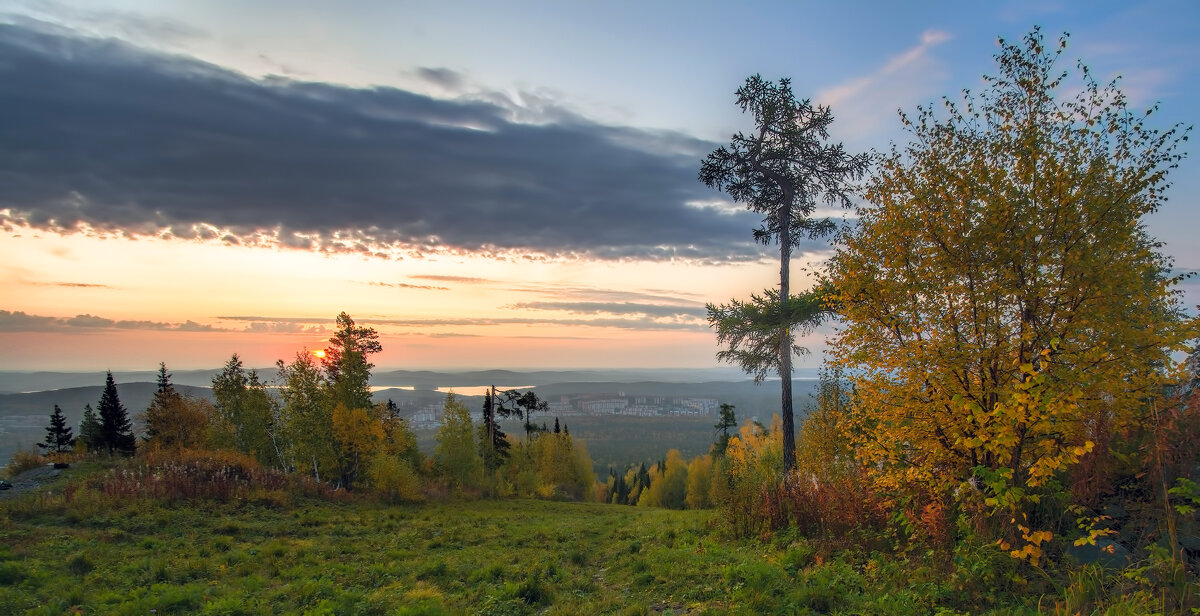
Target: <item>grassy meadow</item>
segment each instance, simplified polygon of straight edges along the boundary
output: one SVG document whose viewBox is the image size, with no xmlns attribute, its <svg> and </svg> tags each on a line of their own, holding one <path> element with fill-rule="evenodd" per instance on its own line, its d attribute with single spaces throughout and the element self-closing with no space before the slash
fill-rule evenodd
<svg viewBox="0 0 1200 616">
<path fill-rule="evenodd" d="M 862 549 L 812 543 L 785 532 L 764 541 L 728 538 L 715 511 L 679 511 L 611 505 L 512 499 L 446 500 L 399 506 L 339 493 L 316 497 L 268 490 L 226 500 L 108 498 L 88 488 L 97 477 L 121 475 L 121 468 L 104 468 L 93 462 L 75 466 L 50 485 L 0 502 L 0 614 L 601 614 L 691 614 L 834 613 L 875 614 L 1036 612 L 1043 583 L 1022 579 L 1007 556 L 962 558 L 963 554 L 867 554 Z"/>
</svg>

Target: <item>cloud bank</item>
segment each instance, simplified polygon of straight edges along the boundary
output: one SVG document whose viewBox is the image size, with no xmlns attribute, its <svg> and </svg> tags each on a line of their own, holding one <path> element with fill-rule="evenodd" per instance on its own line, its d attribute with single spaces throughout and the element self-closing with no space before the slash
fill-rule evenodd
<svg viewBox="0 0 1200 616">
<path fill-rule="evenodd" d="M 201 332 L 228 331 L 189 320 L 182 323 L 172 323 L 143 320 L 116 320 L 89 314 L 82 314 L 71 317 L 58 317 L 27 314 L 22 311 L 0 310 L 0 332 L 72 332 L 107 329 Z"/>
<path fill-rule="evenodd" d="M 760 259 L 769 249 L 754 245 L 749 234 L 759 216 L 743 211 L 731 213 L 688 205 L 720 198 L 695 179 L 700 159 L 717 145 L 684 135 L 597 124 L 547 102 L 496 94 L 468 99 L 438 99 L 395 88 L 356 88 L 275 78 L 258 80 L 194 59 L 149 52 L 115 39 L 85 38 L 65 29 L 0 22 L 0 226 L 24 225 L 64 233 L 79 231 L 220 240 L 233 244 L 278 245 L 311 250 L 375 253 L 472 252 L 500 256 L 516 253 L 611 259 L 690 259 L 719 262 Z M 426 78 L 454 88 L 459 77 L 449 71 L 425 68 Z"/>
</svg>

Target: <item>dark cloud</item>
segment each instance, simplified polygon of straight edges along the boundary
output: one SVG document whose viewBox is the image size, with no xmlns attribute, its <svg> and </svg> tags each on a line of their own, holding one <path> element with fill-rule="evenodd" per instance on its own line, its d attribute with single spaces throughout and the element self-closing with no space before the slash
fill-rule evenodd
<svg viewBox="0 0 1200 616">
<path fill-rule="evenodd" d="M 675 306 L 626 302 L 565 302 L 541 301 L 516 303 L 508 307 L 515 309 L 540 310 L 554 310 L 580 314 L 644 315 L 654 317 L 703 318 L 707 315 L 706 307 L 697 306 Z"/>
<path fill-rule="evenodd" d="M 355 88 L 274 78 L 258 80 L 188 58 L 151 53 L 114 39 L 83 38 L 25 24 L 0 24 L 0 221 L 65 232 L 88 227 L 102 232 L 187 238 L 218 238 L 231 244 L 276 244 L 306 250 L 350 251 L 373 255 L 387 249 L 473 251 L 502 256 L 516 252 L 600 258 L 731 260 L 759 259 L 765 250 L 749 241 L 759 217 L 746 211 L 730 215 L 692 206 L 718 196 L 696 180 L 700 159 L 716 145 L 680 134 L 599 125 L 532 95 L 475 94 L 471 99 L 441 100 L 393 88 Z M 457 76 L 428 68 L 425 77 L 451 82 Z"/>
<path fill-rule="evenodd" d="M 498 325 L 561 326 L 575 326 L 645 330 L 674 330 L 707 331 L 707 326 L 691 315 L 678 309 L 664 318 L 643 312 L 629 313 L 630 317 L 590 318 L 506 317 L 408 319 L 386 318 L 357 319 L 356 324 L 373 327 L 386 325 L 407 328 L 452 327 L 482 327 Z M 299 324 L 310 324 L 332 321 L 328 319 L 297 317 L 247 316 L 222 316 L 216 318 L 221 320 L 249 322 L 254 329 L 256 323 Z"/>
<path fill-rule="evenodd" d="M 185 321 L 185 322 L 174 327 L 174 329 L 178 331 L 199 332 L 221 331 L 210 325 L 196 323 L 190 320 Z"/>
<path fill-rule="evenodd" d="M 249 322 L 245 331 L 255 333 L 322 334 L 327 332 L 325 327 L 318 325 L 306 325 L 302 322 L 279 320 L 261 320 Z"/>
<path fill-rule="evenodd" d="M 16 311 L 0 310 L 0 331 L 11 332 L 38 331 L 48 331 L 53 329 L 61 320 L 53 317 L 30 315 L 22 311 Z"/>
<path fill-rule="evenodd" d="M 281 324 L 312 324 L 335 323 L 335 318 L 319 317 L 288 317 L 246 315 L 216 316 L 215 318 L 219 320 L 230 321 L 255 322 L 259 322 Z"/>
<path fill-rule="evenodd" d="M 83 314 L 70 318 L 64 319 L 63 324 L 72 327 L 82 327 L 105 328 L 116 326 L 116 321 L 88 314 Z"/>
<path fill-rule="evenodd" d="M 66 331 L 73 332 L 102 329 L 114 329 L 199 332 L 230 331 L 188 320 L 183 323 L 173 323 L 138 320 L 116 320 L 89 314 L 83 314 L 72 317 L 52 317 L 27 314 L 21 311 L 0 310 L 0 331 L 13 332 L 28 332 L 32 331 L 43 332 Z"/>
<path fill-rule="evenodd" d="M 461 73 L 445 68 L 419 67 L 416 71 L 417 76 L 426 81 L 434 84 L 448 91 L 461 91 L 466 83 L 464 77 Z"/>
<path fill-rule="evenodd" d="M 570 299 L 581 301 L 620 302 L 651 302 L 659 304 L 692 305 L 696 303 L 697 295 L 672 291 L 646 289 L 638 291 L 632 291 L 582 286 L 546 286 L 524 285 L 506 289 L 513 292 L 534 293 L 543 297 Z"/>
<path fill-rule="evenodd" d="M 707 326 L 692 319 L 683 320 L 669 319 L 661 319 L 644 316 L 640 318 L 602 318 L 580 319 L 540 318 L 508 317 L 490 318 L 407 319 L 378 319 L 370 321 L 372 325 L 379 324 L 418 328 L 423 327 L 456 326 L 476 327 L 481 326 L 510 325 L 592 327 L 642 330 L 667 330 L 708 331 Z"/>
<path fill-rule="evenodd" d="M 316 334 L 322 335 L 327 333 L 331 330 L 324 325 L 335 321 L 334 319 L 326 318 L 238 315 L 234 316 L 219 316 L 214 318 L 223 321 L 231 321 L 245 323 L 244 331 L 254 333 Z"/>
</svg>

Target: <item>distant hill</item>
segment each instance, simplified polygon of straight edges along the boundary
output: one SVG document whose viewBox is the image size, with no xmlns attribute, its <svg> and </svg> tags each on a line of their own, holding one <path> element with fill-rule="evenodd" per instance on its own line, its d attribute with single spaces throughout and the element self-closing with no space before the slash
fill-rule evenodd
<svg viewBox="0 0 1200 616">
<path fill-rule="evenodd" d="M 22 372 L 0 371 L 0 393 L 17 393 L 36 392 L 93 386 L 102 387 L 105 381 L 106 371 L 88 372 Z M 206 387 L 210 385 L 213 377 L 221 370 L 218 369 L 171 371 L 173 383 L 177 385 L 188 385 L 198 387 Z M 139 382 L 154 383 L 157 378 L 157 370 L 140 371 L 113 372 L 114 379 L 118 384 L 127 383 L 131 384 Z M 270 369 L 270 374 L 274 375 L 274 369 Z"/>
<path fill-rule="evenodd" d="M 631 382 L 648 381 L 668 383 L 688 383 L 708 381 L 733 382 L 747 380 L 743 374 L 732 368 L 710 368 L 704 369 L 573 370 L 561 371 L 532 370 L 528 371 L 496 370 L 452 371 L 404 370 L 378 370 L 372 377 L 372 386 L 406 386 L 427 389 L 442 387 L 541 385 L 571 382 Z M 105 371 L 85 372 L 60 372 L 46 371 L 34 372 L 0 371 L 0 393 L 19 393 L 54 390 L 104 384 Z M 171 370 L 173 384 L 209 387 L 213 377 L 220 372 L 220 368 L 198 370 Z M 152 382 L 156 381 L 156 370 L 113 372 L 116 383 Z M 275 377 L 275 367 L 256 368 L 263 379 L 269 381 Z M 816 378 L 815 370 L 802 370 L 797 372 L 797 378 Z"/>
<path fill-rule="evenodd" d="M 90 404 L 96 409 L 103 388 L 102 384 L 28 393 L 0 394 L 0 465 L 5 465 L 15 451 L 33 447 L 44 438 L 50 415 L 56 404 L 61 408 L 69 426 L 77 433 L 85 405 Z M 148 406 L 156 387 L 154 382 L 117 383 L 119 398 L 133 419 Z M 210 389 L 185 385 L 176 385 L 176 389 L 182 394 L 211 400 Z"/>
</svg>

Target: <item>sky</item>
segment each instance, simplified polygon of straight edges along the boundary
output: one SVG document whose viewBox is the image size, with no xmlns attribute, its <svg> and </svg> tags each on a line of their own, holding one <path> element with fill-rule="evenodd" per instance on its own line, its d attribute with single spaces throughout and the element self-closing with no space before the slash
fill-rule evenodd
<svg viewBox="0 0 1200 616">
<path fill-rule="evenodd" d="M 897 114 L 979 86 L 993 69 L 998 37 L 1016 41 L 1038 24 L 1049 39 L 1070 33 L 1066 69 L 1081 58 L 1102 80 L 1116 78 L 1136 110 L 1159 105 L 1151 120 L 1161 129 L 1200 118 L 1200 4 L 1188 0 L 1153 2 L 506 2 L 96 0 L 92 2 L 9 0 L 0 6 L 0 344 L 0 370 L 112 370 L 216 368 L 237 352 L 249 366 L 263 367 L 324 346 L 340 311 L 379 331 L 384 351 L 373 359 L 381 369 L 712 367 L 717 346 L 704 308 L 778 284 L 777 248 L 752 242 L 759 217 L 696 180 L 702 157 L 753 123 L 734 103 L 734 91 L 751 75 L 790 80 L 797 95 L 832 107 L 831 138 L 856 153 L 908 143 Z M 1200 160 L 1193 154 L 1172 171 L 1168 204 L 1145 222 L 1179 272 L 1200 270 Z M 805 289 L 831 247 L 814 240 L 794 257 L 793 289 Z M 798 365 L 816 367 L 828 327 L 800 341 L 815 352 Z M 1183 283 L 1187 306 L 1200 304 L 1200 282 Z"/>
</svg>

